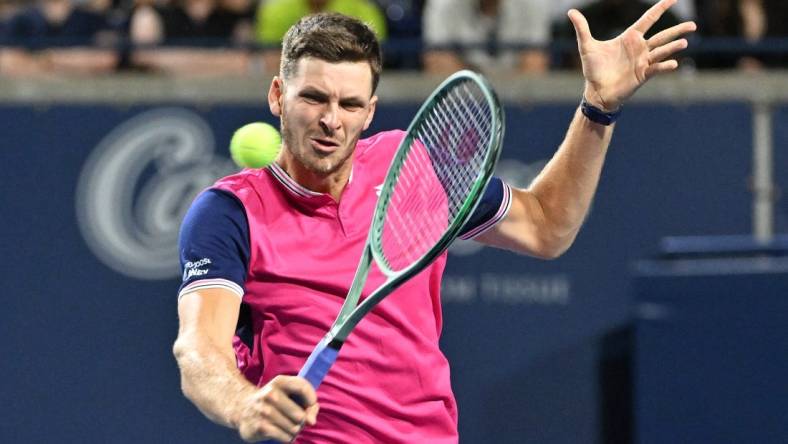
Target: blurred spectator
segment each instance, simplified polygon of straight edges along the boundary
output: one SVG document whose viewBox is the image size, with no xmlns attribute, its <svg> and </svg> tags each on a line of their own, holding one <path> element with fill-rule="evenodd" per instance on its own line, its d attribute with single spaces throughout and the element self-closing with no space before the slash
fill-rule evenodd
<svg viewBox="0 0 788 444">
<path fill-rule="evenodd" d="M 766 17 L 766 26 L 764 38 L 773 38 L 788 39 L 788 1 L 784 0 L 762 0 Z M 788 68 L 788 54 L 785 50 L 783 52 L 770 55 L 764 57 L 764 64 L 768 67 Z"/>
<path fill-rule="evenodd" d="M 17 13 L 23 3 L 23 0 L 0 0 L 0 35 L 4 35 L 7 23 L 8 19 Z"/>
<path fill-rule="evenodd" d="M 162 20 L 156 8 L 163 8 L 168 6 L 169 1 L 159 0 L 133 0 L 128 25 L 128 32 L 130 41 L 136 45 L 148 45 L 161 43 L 164 39 L 164 33 Z"/>
<path fill-rule="evenodd" d="M 656 1 L 632 0 L 597 0 L 578 9 L 586 18 L 593 33 L 594 38 L 600 40 L 606 40 L 614 38 L 620 34 L 648 10 Z M 576 38 L 572 24 L 568 19 L 558 23 L 554 30 L 554 37 L 556 41 L 564 42 L 568 48 L 572 48 L 571 52 L 565 52 L 557 56 L 556 65 L 563 68 L 580 69 L 579 56 L 576 51 Z M 671 10 L 667 10 L 649 31 L 647 38 L 667 28 L 682 22 Z"/>
<path fill-rule="evenodd" d="M 357 18 L 368 24 L 382 42 L 387 38 L 386 22 L 383 14 L 378 6 L 370 0 L 265 0 L 260 6 L 257 12 L 256 31 L 257 42 L 268 47 L 263 53 L 265 69 L 270 72 L 275 72 L 279 70 L 279 62 L 280 52 L 278 48 L 272 49 L 280 44 L 287 30 L 302 17 L 311 13 L 326 12 L 336 12 Z"/>
<path fill-rule="evenodd" d="M 256 0 L 221 0 L 220 5 L 233 19 L 235 25 L 233 31 L 233 40 L 240 43 L 252 43 L 254 40 L 254 27 L 255 13 L 259 2 Z"/>
<path fill-rule="evenodd" d="M 71 0 L 39 0 L 33 5 L 20 10 L 10 17 L 3 31 L 2 39 L 12 44 L 0 50 L 0 73 L 14 76 L 52 74 L 93 74 L 113 71 L 117 63 L 117 56 L 114 49 L 96 46 L 101 33 L 109 30 L 103 15 L 77 5 Z"/>
<path fill-rule="evenodd" d="M 236 27 L 241 20 L 241 16 L 235 11 L 226 9 L 219 0 L 176 0 L 169 5 L 143 5 L 135 10 L 131 23 L 132 40 L 141 43 L 175 43 L 193 46 L 222 46 L 235 41 Z M 143 23 L 138 22 L 141 16 L 145 18 Z"/>
<path fill-rule="evenodd" d="M 424 6 L 425 0 L 376 0 L 385 16 L 388 40 L 392 45 L 384 45 L 384 66 L 386 70 L 399 69 L 417 70 L 421 68 L 421 59 L 419 55 L 422 47 L 422 13 Z"/>
<path fill-rule="evenodd" d="M 742 38 L 751 43 L 756 43 L 770 37 L 788 37 L 788 6 L 784 0 L 695 0 L 698 17 L 699 33 L 704 38 Z M 765 66 L 786 66 L 786 57 L 782 55 L 767 54 L 758 56 L 745 51 L 741 53 L 721 52 L 709 52 L 698 54 L 695 59 L 698 67 L 703 68 L 722 69 L 739 68 L 751 71 L 760 69 Z"/>
<path fill-rule="evenodd" d="M 741 38 L 750 34 L 750 40 L 755 40 L 762 35 L 765 24 L 763 12 L 760 8 L 747 0 L 695 0 L 698 15 L 699 35 L 705 38 Z M 695 57 L 696 65 L 700 68 L 727 69 L 733 68 L 740 64 L 745 65 L 753 65 L 757 63 L 753 58 L 739 54 L 727 53 L 702 53 Z M 755 6 L 755 8 L 748 8 L 748 6 Z"/>
<path fill-rule="evenodd" d="M 550 9 L 548 0 L 429 0 L 425 7 L 423 19 L 423 37 L 426 48 L 424 55 L 424 68 L 429 73 L 444 75 L 466 67 L 486 72 L 497 71 L 517 71 L 525 73 L 543 73 L 549 68 L 549 60 L 545 47 L 549 42 Z"/>
<path fill-rule="evenodd" d="M 80 0 L 76 2 L 85 9 L 85 10 L 104 15 L 113 7 L 114 3 L 112 0 Z"/>
<path fill-rule="evenodd" d="M 34 6 L 21 9 L 7 21 L 6 36 L 25 45 L 45 45 L 61 43 L 65 44 L 76 43 L 91 45 L 94 39 L 99 32 L 106 29 L 106 23 L 102 14 L 83 7 L 78 7 L 73 0 L 39 0 Z"/>
<path fill-rule="evenodd" d="M 571 9 L 580 9 L 595 1 L 593 0 L 552 0 L 552 21 L 562 22 L 567 20 L 567 12 Z M 676 4 L 671 7 L 670 11 L 677 16 L 683 21 L 688 20 L 693 20 L 695 16 L 695 7 L 692 0 L 679 0 Z M 645 0 L 647 3 L 654 4 L 660 0 Z"/>
<path fill-rule="evenodd" d="M 138 0 L 130 21 L 129 32 L 132 44 L 138 46 L 131 57 L 131 64 L 134 68 L 174 74 L 207 75 L 245 74 L 249 71 L 251 61 L 248 49 L 236 47 L 228 48 L 227 45 L 233 43 L 249 43 L 243 41 L 243 13 L 239 13 L 238 9 L 229 9 L 226 5 L 235 8 L 243 5 L 238 2 L 221 2 L 217 0 L 176 0 L 169 4 L 156 3 L 150 0 Z M 252 8 L 248 1 L 246 7 Z M 150 45 L 165 45 L 156 47 Z"/>
</svg>

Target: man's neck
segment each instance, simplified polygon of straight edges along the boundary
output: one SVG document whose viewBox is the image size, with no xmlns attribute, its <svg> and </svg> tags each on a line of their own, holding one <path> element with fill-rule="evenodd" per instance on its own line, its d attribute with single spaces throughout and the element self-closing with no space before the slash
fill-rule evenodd
<svg viewBox="0 0 788 444">
<path fill-rule="evenodd" d="M 347 162 L 337 170 L 328 174 L 324 174 L 318 173 L 305 167 L 288 153 L 283 148 L 282 153 L 276 161 L 281 168 L 294 180 L 300 185 L 312 191 L 322 193 L 329 194 L 335 201 L 339 202 L 343 191 L 349 180 L 352 169 L 352 161 Z"/>
</svg>

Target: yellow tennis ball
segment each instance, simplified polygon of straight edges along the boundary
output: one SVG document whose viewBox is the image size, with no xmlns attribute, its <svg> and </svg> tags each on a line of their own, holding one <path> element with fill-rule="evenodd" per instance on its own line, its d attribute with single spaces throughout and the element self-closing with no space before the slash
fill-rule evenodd
<svg viewBox="0 0 788 444">
<path fill-rule="evenodd" d="M 233 160 L 239 167 L 258 168 L 263 168 L 271 164 L 277 157 L 281 148 L 281 137 L 277 129 L 269 124 L 261 122 L 254 122 L 243 126 L 235 131 L 230 143 L 230 152 Z"/>
</svg>

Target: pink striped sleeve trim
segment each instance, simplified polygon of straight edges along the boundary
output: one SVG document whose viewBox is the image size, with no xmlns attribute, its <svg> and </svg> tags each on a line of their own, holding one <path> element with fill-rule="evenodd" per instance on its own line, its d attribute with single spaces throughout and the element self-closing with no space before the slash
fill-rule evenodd
<svg viewBox="0 0 788 444">
<path fill-rule="evenodd" d="M 244 292 L 240 286 L 234 282 L 226 279 L 204 279 L 195 281 L 182 288 L 178 295 L 178 300 L 185 294 L 195 291 L 211 288 L 221 288 L 229 290 L 236 294 L 239 298 L 243 298 Z"/>
<path fill-rule="evenodd" d="M 511 206 L 511 189 L 509 185 L 503 182 L 502 181 L 503 189 L 503 198 L 500 207 L 493 217 L 460 237 L 461 239 L 466 240 L 472 239 L 490 229 L 500 221 L 505 218 L 509 211 Z"/>
</svg>

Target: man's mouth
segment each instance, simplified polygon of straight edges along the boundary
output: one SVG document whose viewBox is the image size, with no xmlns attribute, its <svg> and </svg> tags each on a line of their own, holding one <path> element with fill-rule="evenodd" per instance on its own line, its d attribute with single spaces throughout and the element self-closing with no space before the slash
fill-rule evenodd
<svg viewBox="0 0 788 444">
<path fill-rule="evenodd" d="M 332 139 L 324 138 L 311 138 L 310 141 L 313 148 L 319 152 L 328 154 L 334 152 L 339 147 L 339 143 Z"/>
</svg>

